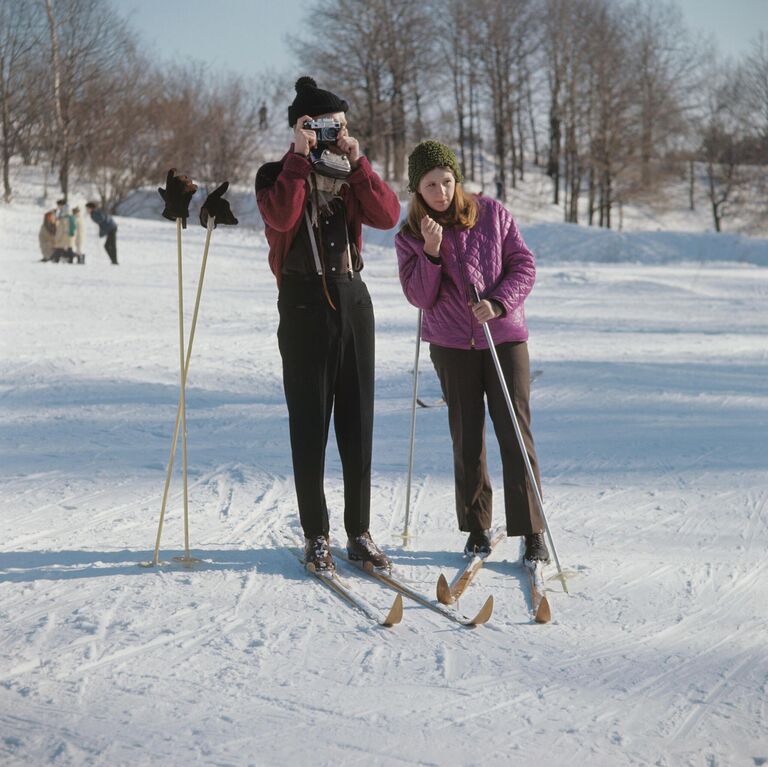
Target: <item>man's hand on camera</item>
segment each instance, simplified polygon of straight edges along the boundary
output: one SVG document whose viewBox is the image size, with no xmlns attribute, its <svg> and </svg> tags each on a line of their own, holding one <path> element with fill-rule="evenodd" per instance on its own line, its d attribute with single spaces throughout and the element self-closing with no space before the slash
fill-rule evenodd
<svg viewBox="0 0 768 767">
<path fill-rule="evenodd" d="M 360 149 L 358 140 L 347 133 L 346 126 L 341 131 L 336 143 L 337 147 L 348 157 L 350 164 L 353 169 L 357 167 L 360 157 Z"/>
<path fill-rule="evenodd" d="M 317 138 L 315 132 L 310 129 L 305 129 L 302 127 L 304 123 L 313 119 L 306 114 L 299 119 L 294 127 L 294 152 L 305 157 L 309 156 L 310 150 L 317 144 Z"/>
</svg>

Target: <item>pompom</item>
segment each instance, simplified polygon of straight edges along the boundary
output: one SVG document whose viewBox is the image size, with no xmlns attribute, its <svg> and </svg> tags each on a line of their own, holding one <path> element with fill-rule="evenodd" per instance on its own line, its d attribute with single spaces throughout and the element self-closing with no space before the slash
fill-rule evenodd
<svg viewBox="0 0 768 767">
<path fill-rule="evenodd" d="M 316 81 L 311 77 L 307 76 L 303 76 L 298 79 L 295 84 L 295 89 L 297 93 L 304 88 L 309 87 L 317 88 Z"/>
</svg>

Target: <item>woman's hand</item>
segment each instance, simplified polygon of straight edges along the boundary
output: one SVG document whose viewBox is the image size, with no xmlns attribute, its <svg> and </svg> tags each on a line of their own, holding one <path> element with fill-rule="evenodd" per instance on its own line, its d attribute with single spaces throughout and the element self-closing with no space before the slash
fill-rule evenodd
<svg viewBox="0 0 768 767">
<path fill-rule="evenodd" d="M 317 143 L 317 137 L 314 131 L 310 129 L 306 129 L 302 128 L 303 124 L 313 119 L 304 114 L 296 123 L 294 127 L 294 151 L 299 154 L 305 157 L 309 155 L 310 151 Z"/>
<path fill-rule="evenodd" d="M 484 299 L 476 303 L 470 303 L 471 309 L 475 317 L 479 322 L 484 323 L 501 315 L 501 311 L 496 304 L 486 299 Z"/>
<path fill-rule="evenodd" d="M 357 167 L 360 159 L 360 150 L 358 140 L 348 134 L 346 125 L 340 131 L 336 144 L 340 151 L 348 157 L 350 164 L 353 169 Z"/>
<path fill-rule="evenodd" d="M 443 227 L 436 221 L 426 214 L 422 219 L 420 227 L 423 238 L 425 243 L 424 250 L 426 254 L 435 258 L 439 257 L 439 253 L 442 240 Z"/>
</svg>

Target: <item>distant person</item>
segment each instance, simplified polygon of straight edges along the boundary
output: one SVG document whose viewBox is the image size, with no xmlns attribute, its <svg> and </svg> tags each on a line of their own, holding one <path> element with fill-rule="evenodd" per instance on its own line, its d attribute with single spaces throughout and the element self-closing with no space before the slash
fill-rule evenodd
<svg viewBox="0 0 768 767">
<path fill-rule="evenodd" d="M 259 120 L 259 129 L 264 131 L 267 127 L 268 117 L 268 113 L 266 105 L 263 101 L 258 112 Z"/>
<path fill-rule="evenodd" d="M 112 217 L 104 211 L 93 201 L 88 201 L 85 206 L 89 213 L 91 218 L 99 227 L 99 237 L 106 237 L 106 239 L 104 247 L 113 265 L 118 265 L 117 255 L 116 240 L 117 225 Z"/>
<path fill-rule="evenodd" d="M 74 240 L 74 223 L 68 205 L 64 199 L 57 200 L 56 228 L 54 248 L 54 252 L 52 258 L 55 262 L 62 261 L 72 262 L 75 256 L 73 248 Z"/>
<path fill-rule="evenodd" d="M 55 249 L 56 221 L 57 209 L 51 209 L 44 214 L 43 220 L 39 232 L 39 243 L 42 256 L 41 260 L 45 262 L 53 260 L 53 256 Z"/>
<path fill-rule="evenodd" d="M 83 242 L 84 236 L 83 223 L 84 225 L 81 209 L 75 206 L 72 210 L 72 216 L 74 227 L 74 242 L 73 249 L 78 263 L 82 264 L 85 260 L 85 256 L 83 252 Z"/>
</svg>

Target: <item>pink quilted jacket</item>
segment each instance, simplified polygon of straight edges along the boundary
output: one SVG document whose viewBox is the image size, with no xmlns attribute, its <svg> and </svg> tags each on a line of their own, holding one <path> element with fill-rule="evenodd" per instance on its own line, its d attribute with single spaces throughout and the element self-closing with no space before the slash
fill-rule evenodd
<svg viewBox="0 0 768 767">
<path fill-rule="evenodd" d="M 398 233 L 395 240 L 401 285 L 409 302 L 423 310 L 422 340 L 453 348 L 487 348 L 484 331 L 469 308 L 470 284 L 475 284 L 481 298 L 493 299 L 503 305 L 506 313 L 488 323 L 495 344 L 527 340 L 528 332 L 524 311 L 524 301 L 533 288 L 535 277 L 535 258 L 525 244 L 509 211 L 490 197 L 478 196 L 479 216 L 475 227 L 470 230 L 454 228 L 445 228 L 440 250 L 441 264 L 434 264 L 423 254 L 424 241 L 403 232 Z"/>
</svg>

